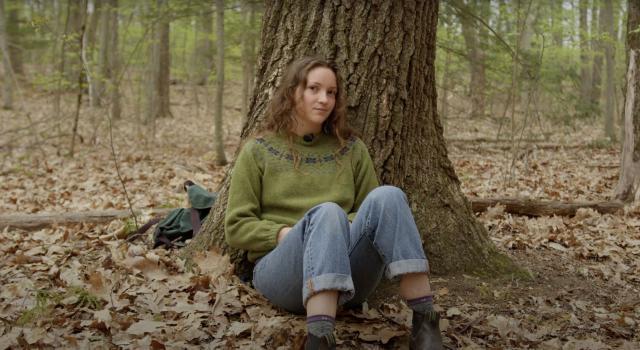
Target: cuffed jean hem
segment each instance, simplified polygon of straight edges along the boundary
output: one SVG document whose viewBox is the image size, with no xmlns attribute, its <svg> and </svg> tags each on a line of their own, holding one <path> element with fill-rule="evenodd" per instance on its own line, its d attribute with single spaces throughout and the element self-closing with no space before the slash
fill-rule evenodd
<svg viewBox="0 0 640 350">
<path fill-rule="evenodd" d="M 352 278 L 348 275 L 328 273 L 310 279 L 305 282 L 303 288 L 303 304 L 305 307 L 309 298 L 318 292 L 330 290 L 336 290 L 340 292 L 339 295 L 338 305 L 342 305 L 352 299 L 355 294 L 355 289 Z"/>
<path fill-rule="evenodd" d="M 425 273 L 429 271 L 429 265 L 427 259 L 410 259 L 406 260 L 402 260 L 393 262 L 388 265 L 386 269 L 385 274 L 388 279 L 392 279 L 400 275 L 411 273 Z"/>
</svg>

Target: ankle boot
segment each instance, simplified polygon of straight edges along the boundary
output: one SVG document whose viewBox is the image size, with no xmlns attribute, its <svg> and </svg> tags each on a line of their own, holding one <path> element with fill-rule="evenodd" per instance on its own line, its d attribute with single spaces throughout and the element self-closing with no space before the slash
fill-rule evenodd
<svg viewBox="0 0 640 350">
<path fill-rule="evenodd" d="M 320 337 L 314 335 L 310 333 L 307 334 L 304 350 L 331 350 L 336 349 L 336 345 L 334 335 L 332 334 L 326 336 Z"/>
<path fill-rule="evenodd" d="M 414 310 L 412 320 L 412 329 L 410 345 L 410 350 L 439 350 L 443 349 L 442 339 L 439 328 L 439 317 L 438 313 L 434 311 L 430 311 L 423 313 L 415 312 Z"/>
</svg>

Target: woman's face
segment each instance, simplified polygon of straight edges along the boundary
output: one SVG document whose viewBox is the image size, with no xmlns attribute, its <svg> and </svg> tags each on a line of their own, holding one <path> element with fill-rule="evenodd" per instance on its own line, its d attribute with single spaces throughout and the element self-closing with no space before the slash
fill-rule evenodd
<svg viewBox="0 0 640 350">
<path fill-rule="evenodd" d="M 322 128 L 322 124 L 329 116 L 335 107 L 337 90 L 336 76 L 331 69 L 323 67 L 318 67 L 309 71 L 307 75 L 307 83 L 305 87 L 299 86 L 296 92 L 296 118 L 299 124 L 298 129 L 302 128 L 306 132 L 319 132 Z"/>
</svg>

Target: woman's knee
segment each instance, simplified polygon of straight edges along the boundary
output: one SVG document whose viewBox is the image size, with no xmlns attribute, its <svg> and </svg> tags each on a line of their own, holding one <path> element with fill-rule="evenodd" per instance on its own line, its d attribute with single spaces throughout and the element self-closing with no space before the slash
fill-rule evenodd
<svg viewBox="0 0 640 350">
<path fill-rule="evenodd" d="M 382 186 L 376 188 L 369 193 L 368 197 L 373 200 L 384 201 L 406 201 L 406 194 L 400 188 L 393 186 L 386 185 Z"/>
<path fill-rule="evenodd" d="M 326 202 L 318 205 L 312 208 L 311 211 L 313 214 L 338 220 L 343 221 L 345 220 L 348 221 L 348 217 L 345 211 L 338 204 L 331 202 Z"/>
</svg>

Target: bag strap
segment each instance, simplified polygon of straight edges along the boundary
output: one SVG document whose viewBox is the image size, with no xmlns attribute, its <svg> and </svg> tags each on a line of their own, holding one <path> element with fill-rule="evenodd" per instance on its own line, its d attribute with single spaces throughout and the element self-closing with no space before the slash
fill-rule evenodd
<svg viewBox="0 0 640 350">
<path fill-rule="evenodd" d="M 194 237 L 199 233 L 201 226 L 200 216 L 198 210 L 194 208 L 189 208 L 190 212 L 190 217 L 193 230 L 192 238 L 193 237 Z"/>
</svg>

